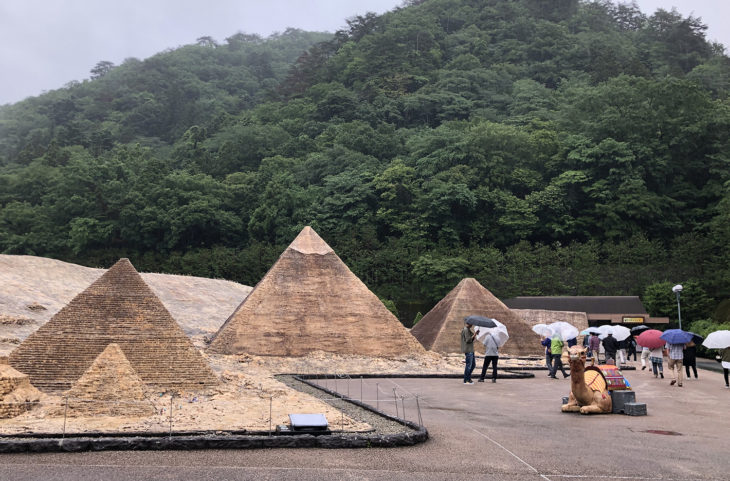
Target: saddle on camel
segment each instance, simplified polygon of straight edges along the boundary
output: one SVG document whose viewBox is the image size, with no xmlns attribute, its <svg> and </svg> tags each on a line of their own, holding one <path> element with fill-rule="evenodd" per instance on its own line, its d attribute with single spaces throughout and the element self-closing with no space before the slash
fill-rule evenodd
<svg viewBox="0 0 730 481">
<path fill-rule="evenodd" d="M 587 349 L 579 346 L 572 346 L 568 351 L 571 382 L 571 390 L 568 403 L 562 406 L 562 412 L 579 412 L 583 414 L 612 413 L 612 401 L 603 372 L 596 366 L 585 366 Z"/>
</svg>

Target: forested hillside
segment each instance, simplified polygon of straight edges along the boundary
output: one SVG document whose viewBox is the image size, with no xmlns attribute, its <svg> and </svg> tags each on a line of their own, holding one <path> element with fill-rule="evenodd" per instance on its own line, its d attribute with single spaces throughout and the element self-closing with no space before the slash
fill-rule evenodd
<svg viewBox="0 0 730 481">
<path fill-rule="evenodd" d="M 671 12 L 642 13 L 635 5 L 573 0 L 412 0 L 392 12 L 349 19 L 347 29 L 330 36 L 293 30 L 265 39 L 238 33 L 219 45 L 210 38 L 142 61 L 132 59 L 117 67 L 100 61 L 93 72 L 94 78 L 0 109 L 0 252 L 49 256 L 89 265 L 107 265 L 125 255 L 140 269 L 221 277 L 253 286 L 304 225 L 311 225 L 380 298 L 394 301 L 403 322 L 409 327 L 417 310 L 426 311 L 463 277 L 474 277 L 500 297 L 519 295 L 643 295 L 655 315 L 676 316 L 667 283 L 684 283 L 683 319 L 728 319 L 717 306 L 730 297 L 730 63 L 721 45 L 707 43 L 702 22 Z"/>
</svg>

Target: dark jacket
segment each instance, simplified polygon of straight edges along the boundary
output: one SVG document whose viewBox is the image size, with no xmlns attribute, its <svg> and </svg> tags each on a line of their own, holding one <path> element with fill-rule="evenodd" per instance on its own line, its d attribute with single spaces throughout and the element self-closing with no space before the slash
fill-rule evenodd
<svg viewBox="0 0 730 481">
<path fill-rule="evenodd" d="M 546 350 L 545 351 L 546 354 L 550 354 L 551 340 L 549 337 L 547 337 L 541 341 L 541 345 L 545 346 Z"/>
<path fill-rule="evenodd" d="M 602 342 L 605 351 L 611 353 L 616 353 L 619 347 L 619 342 L 612 336 L 607 336 Z"/>
<path fill-rule="evenodd" d="M 696 365 L 696 346 L 691 346 L 689 347 L 685 347 L 683 353 L 683 365 Z"/>
</svg>

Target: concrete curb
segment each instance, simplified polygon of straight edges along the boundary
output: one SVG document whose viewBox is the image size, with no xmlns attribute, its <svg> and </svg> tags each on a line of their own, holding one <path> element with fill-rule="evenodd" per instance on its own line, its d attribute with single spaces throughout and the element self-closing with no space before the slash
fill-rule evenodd
<svg viewBox="0 0 730 481">
<path fill-rule="evenodd" d="M 346 435 L 338 434 L 315 436 L 309 434 L 280 436 L 219 435 L 203 436 L 80 438 L 16 439 L 0 439 L 0 453 L 12 453 L 69 452 L 115 450 L 189 450 L 212 449 L 251 449 L 274 448 L 327 448 L 332 449 L 410 446 L 426 441 L 429 437 L 424 427 L 416 431 L 386 435 Z"/>
</svg>

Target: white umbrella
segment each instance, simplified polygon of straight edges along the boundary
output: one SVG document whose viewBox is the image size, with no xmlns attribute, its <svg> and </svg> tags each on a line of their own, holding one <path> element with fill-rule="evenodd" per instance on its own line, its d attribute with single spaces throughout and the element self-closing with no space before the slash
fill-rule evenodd
<svg viewBox="0 0 730 481">
<path fill-rule="evenodd" d="M 506 326 L 498 321 L 494 320 L 497 325 L 498 326 L 490 328 L 482 327 L 478 327 L 475 329 L 476 335 L 476 339 L 484 343 L 486 342 L 487 335 L 491 334 L 494 339 L 499 347 L 503 346 L 509 338 L 508 332 Z"/>
<path fill-rule="evenodd" d="M 532 326 L 532 330 L 539 335 L 545 337 L 551 337 L 553 333 L 551 329 L 545 324 L 541 323 Z"/>
<path fill-rule="evenodd" d="M 617 341 L 622 341 L 629 338 L 631 334 L 630 329 L 624 326 L 617 325 L 615 326 L 611 326 L 613 333 L 613 337 L 617 339 Z"/>
<path fill-rule="evenodd" d="M 595 331 L 599 333 L 599 337 L 601 340 L 605 339 L 608 335 L 609 333 L 613 334 L 613 327 L 610 325 L 603 325 L 596 328 L 595 327 Z"/>
<path fill-rule="evenodd" d="M 710 333 L 707 337 L 702 343 L 702 345 L 708 348 L 713 349 L 724 349 L 730 347 L 730 330 L 721 330 Z"/>
<path fill-rule="evenodd" d="M 563 321 L 558 321 L 550 324 L 547 327 L 552 331 L 553 335 L 557 335 L 562 341 L 566 341 L 570 339 L 577 338 L 579 334 L 578 329 L 573 325 Z"/>
</svg>

